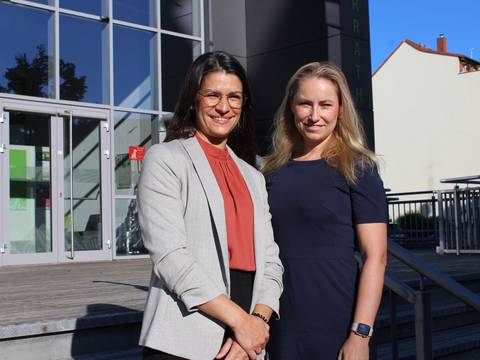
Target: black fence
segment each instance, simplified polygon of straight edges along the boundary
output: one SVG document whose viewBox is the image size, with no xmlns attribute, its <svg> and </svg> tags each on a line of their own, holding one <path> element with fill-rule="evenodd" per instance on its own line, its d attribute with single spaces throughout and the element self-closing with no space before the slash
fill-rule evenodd
<svg viewBox="0 0 480 360">
<path fill-rule="evenodd" d="M 437 200 L 434 192 L 430 191 L 423 191 L 421 192 L 409 192 L 388 194 L 387 198 L 388 202 L 389 217 L 388 232 L 389 238 L 407 248 L 434 248 L 438 243 L 438 229 Z"/>
<path fill-rule="evenodd" d="M 451 190 L 442 190 L 415 192 L 393 193 L 387 195 L 389 214 L 389 238 L 408 248 L 436 248 L 438 253 L 480 253 L 480 188 L 455 188 Z"/>
<path fill-rule="evenodd" d="M 452 190 L 435 191 L 435 195 L 437 199 L 438 223 L 439 234 L 437 251 L 440 253 L 454 253 L 458 255 L 461 253 L 480 253 L 480 188 L 470 188 L 460 189 L 457 187 Z"/>
</svg>

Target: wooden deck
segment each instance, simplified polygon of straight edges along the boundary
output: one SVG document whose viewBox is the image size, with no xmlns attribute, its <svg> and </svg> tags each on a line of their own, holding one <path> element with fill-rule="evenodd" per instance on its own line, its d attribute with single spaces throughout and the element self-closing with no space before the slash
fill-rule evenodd
<svg viewBox="0 0 480 360">
<path fill-rule="evenodd" d="M 1 331 L 12 326 L 17 327 L 22 324 L 36 324 L 45 327 L 44 322 L 61 321 L 68 319 L 75 320 L 78 326 L 78 320 L 93 317 L 109 316 L 113 314 L 136 314 L 139 319 L 144 306 L 149 283 L 151 266 L 149 258 L 103 262 L 77 263 L 49 265 L 14 266 L 0 268 L 0 302 L 2 310 L 0 314 L 0 339 L 6 337 Z M 429 261 L 438 268 L 456 277 L 466 274 L 480 274 L 480 255 L 449 255 L 439 256 L 430 251 L 421 251 L 416 254 Z M 394 259 L 390 259 L 388 266 L 404 279 L 415 279 L 415 275 Z M 43 329 L 44 332 L 56 331 L 53 329 Z"/>
<path fill-rule="evenodd" d="M 45 265 L 0 267 L 0 302 L 2 309 L 0 313 L 0 327 L 16 324 L 34 323 L 54 320 L 71 319 L 80 319 L 95 315 L 141 312 L 144 306 L 150 277 L 151 264 L 149 259 L 116 260 L 115 261 Z"/>
</svg>

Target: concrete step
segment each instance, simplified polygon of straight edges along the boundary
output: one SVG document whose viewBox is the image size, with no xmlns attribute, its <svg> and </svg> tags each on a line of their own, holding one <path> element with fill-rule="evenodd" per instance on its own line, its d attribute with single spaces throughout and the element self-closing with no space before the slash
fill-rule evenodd
<svg viewBox="0 0 480 360">
<path fill-rule="evenodd" d="M 471 324 L 480 323 L 480 314 L 468 306 L 460 302 L 454 302 L 452 303 L 437 304 L 432 307 L 432 327 L 433 331 L 451 329 Z M 401 339 L 414 336 L 415 332 L 414 325 L 414 312 L 413 305 L 408 304 L 397 307 L 397 337 Z M 391 341 L 390 330 L 390 316 L 385 310 L 378 314 L 375 324 L 376 338 L 377 343 L 382 343 Z"/>
<path fill-rule="evenodd" d="M 480 348 L 480 322 L 466 326 L 434 332 L 433 337 L 433 355 L 435 359 L 450 357 L 450 359 L 459 359 L 462 354 L 469 352 L 473 354 L 477 353 Z M 399 357 L 400 360 L 411 360 L 415 359 L 415 338 L 406 338 L 398 341 Z M 391 352 L 391 343 L 379 344 L 377 350 L 377 360 L 388 360 L 393 358 Z M 471 358 L 471 360 L 475 360 L 479 358 Z"/>
<path fill-rule="evenodd" d="M 434 358 L 450 360 L 457 359 L 480 360 L 480 313 L 471 308 L 427 279 L 424 283 L 424 287 L 430 293 L 431 299 Z M 397 324 L 396 331 L 399 347 L 400 359 L 415 359 L 415 339 L 414 306 L 395 295 Z M 385 289 L 375 325 L 378 359 L 391 359 L 391 353 L 390 316 L 389 291 Z M 475 293 L 480 294 L 480 273 L 477 269 L 466 265 L 463 269 L 459 268 L 449 271 L 450 276 Z M 391 264 L 390 270 L 400 277 L 410 286 L 415 289 L 419 289 L 419 275 L 398 263 Z"/>
<path fill-rule="evenodd" d="M 51 320 L 40 322 L 0 326 L 0 360 L 43 360 L 86 359 L 107 360 L 113 359 L 132 360 L 141 358 L 141 349 L 137 346 L 140 331 L 142 312 L 133 310 L 124 312 L 89 316 L 76 318 Z"/>
<path fill-rule="evenodd" d="M 105 352 L 94 354 L 80 356 L 73 358 L 76 360 L 143 360 L 143 350 L 141 347 L 137 347 L 129 350 L 114 352 Z"/>
</svg>

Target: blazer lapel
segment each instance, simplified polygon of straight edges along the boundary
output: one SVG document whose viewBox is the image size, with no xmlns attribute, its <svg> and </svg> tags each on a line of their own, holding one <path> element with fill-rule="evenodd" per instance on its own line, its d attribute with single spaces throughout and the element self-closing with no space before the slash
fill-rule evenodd
<svg viewBox="0 0 480 360">
<path fill-rule="evenodd" d="M 224 273 L 224 278 L 228 292 L 230 282 L 228 249 L 226 228 L 226 224 L 223 197 L 219 188 L 216 180 L 207 158 L 204 153 L 203 150 L 195 137 L 180 140 L 180 142 L 188 154 L 204 190 L 211 212 L 213 219 L 215 228 L 217 232 L 222 254 L 222 261 Z"/>
</svg>

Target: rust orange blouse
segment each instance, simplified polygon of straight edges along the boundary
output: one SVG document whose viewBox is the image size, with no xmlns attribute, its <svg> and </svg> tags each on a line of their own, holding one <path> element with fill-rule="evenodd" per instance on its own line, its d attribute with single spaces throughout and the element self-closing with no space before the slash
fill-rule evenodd
<svg viewBox="0 0 480 360">
<path fill-rule="evenodd" d="M 204 140 L 196 133 L 196 137 L 200 144 L 208 160 L 222 194 L 224 202 L 230 269 L 234 269 L 248 271 L 255 271 L 254 239 L 253 238 L 253 205 L 250 194 L 242 175 L 239 170 L 234 161 L 230 156 L 227 149 L 222 150 L 212 145 Z"/>
</svg>

